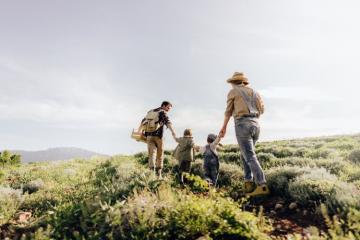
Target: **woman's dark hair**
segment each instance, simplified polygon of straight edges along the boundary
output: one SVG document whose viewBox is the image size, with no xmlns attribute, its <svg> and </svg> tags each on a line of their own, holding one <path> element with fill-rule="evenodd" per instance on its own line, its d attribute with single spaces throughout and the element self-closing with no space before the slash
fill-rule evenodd
<svg viewBox="0 0 360 240">
<path fill-rule="evenodd" d="M 172 105 L 169 101 L 163 101 L 161 105 L 161 107 L 164 107 L 169 105 L 173 106 Z"/>
</svg>

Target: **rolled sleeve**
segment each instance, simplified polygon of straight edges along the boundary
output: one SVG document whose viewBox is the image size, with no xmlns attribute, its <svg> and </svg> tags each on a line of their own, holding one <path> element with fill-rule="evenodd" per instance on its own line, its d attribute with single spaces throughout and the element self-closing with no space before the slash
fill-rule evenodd
<svg viewBox="0 0 360 240">
<path fill-rule="evenodd" d="M 160 117 L 159 115 L 160 121 L 161 122 L 168 127 L 169 127 L 170 124 L 171 126 L 171 123 L 169 119 L 169 118 L 165 112 L 160 112 Z"/>
<path fill-rule="evenodd" d="M 259 93 L 256 93 L 257 100 L 256 103 L 258 109 L 261 115 L 262 114 L 263 114 L 265 109 L 264 107 L 264 103 Z"/>
<path fill-rule="evenodd" d="M 231 91 L 228 93 L 227 100 L 227 104 L 225 112 L 225 116 L 227 117 L 231 117 L 233 113 L 234 109 L 234 100 L 235 100 L 234 96 Z"/>
</svg>

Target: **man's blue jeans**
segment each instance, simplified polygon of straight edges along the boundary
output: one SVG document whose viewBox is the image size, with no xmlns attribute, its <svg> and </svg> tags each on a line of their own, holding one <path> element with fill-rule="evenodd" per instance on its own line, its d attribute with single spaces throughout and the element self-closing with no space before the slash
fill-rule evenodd
<svg viewBox="0 0 360 240">
<path fill-rule="evenodd" d="M 256 156 L 255 149 L 255 144 L 259 137 L 260 132 L 260 128 L 257 119 L 248 117 L 244 117 L 235 120 L 235 130 L 237 139 L 240 149 L 242 156 L 243 163 L 244 167 L 245 181 L 255 181 L 256 184 L 260 185 L 266 183 L 265 176 L 262 169 Z"/>
</svg>

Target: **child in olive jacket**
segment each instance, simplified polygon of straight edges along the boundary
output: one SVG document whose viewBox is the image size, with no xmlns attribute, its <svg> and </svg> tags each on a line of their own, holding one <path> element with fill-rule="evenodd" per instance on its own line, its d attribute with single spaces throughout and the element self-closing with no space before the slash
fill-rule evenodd
<svg viewBox="0 0 360 240">
<path fill-rule="evenodd" d="M 174 151 L 174 158 L 178 160 L 179 162 L 179 169 L 180 179 L 181 183 L 184 183 L 184 177 L 183 175 L 185 172 L 190 173 L 191 167 L 191 162 L 194 161 L 194 157 L 195 145 L 193 140 L 192 133 L 191 129 L 185 129 L 183 137 L 178 138 L 174 135 L 173 134 L 174 139 L 178 144 L 175 150 Z"/>
</svg>

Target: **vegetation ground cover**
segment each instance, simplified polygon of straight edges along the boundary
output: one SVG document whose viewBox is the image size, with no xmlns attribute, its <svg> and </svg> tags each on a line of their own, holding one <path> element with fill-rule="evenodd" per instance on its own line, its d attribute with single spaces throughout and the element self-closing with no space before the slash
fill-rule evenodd
<svg viewBox="0 0 360 240">
<path fill-rule="evenodd" d="M 101 159 L 85 160 L 77 159 L 69 161 L 25 164 L 4 164 L 0 170 L 0 238 L 33 239 L 237 239 L 360 239 L 360 135 L 263 142 L 255 146 L 258 157 L 265 171 L 271 192 L 270 196 L 247 199 L 242 195 L 243 183 L 243 173 L 239 150 L 236 145 L 228 145 L 219 150 L 221 164 L 217 189 L 210 188 L 203 179 L 203 173 L 201 155 L 197 155 L 190 174 L 186 176 L 187 185 L 180 185 L 177 173 L 177 163 L 171 157 L 172 151 L 165 151 L 165 180 L 158 180 L 151 171 L 146 169 L 147 158 L 146 153 L 139 153 L 132 156 L 116 156 L 109 159 Z"/>
</svg>

